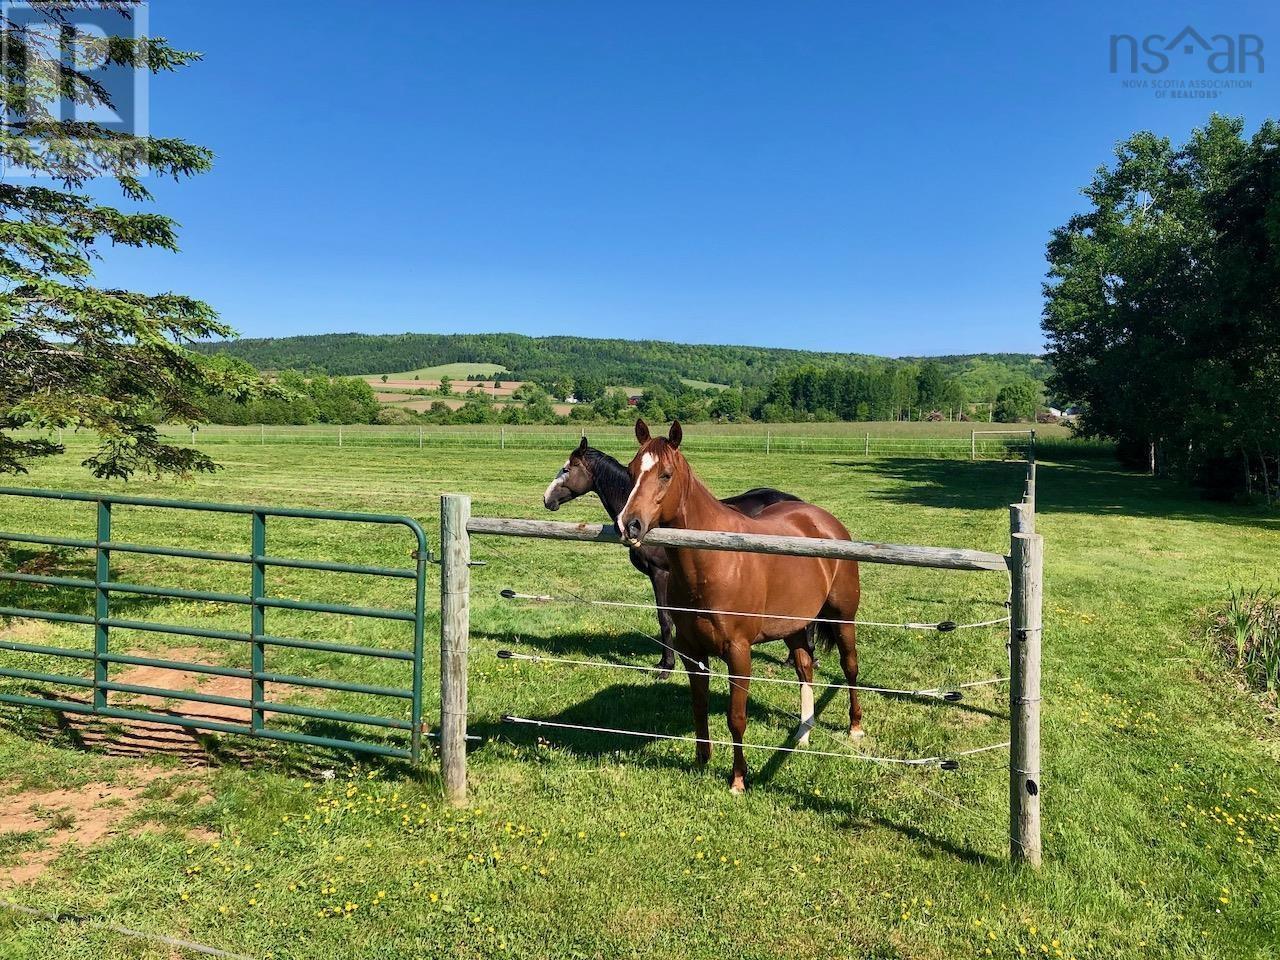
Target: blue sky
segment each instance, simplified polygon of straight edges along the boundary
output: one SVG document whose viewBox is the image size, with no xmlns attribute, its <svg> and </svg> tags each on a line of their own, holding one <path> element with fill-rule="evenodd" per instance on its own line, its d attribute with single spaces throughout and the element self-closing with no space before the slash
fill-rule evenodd
<svg viewBox="0 0 1280 960">
<path fill-rule="evenodd" d="M 180 255 L 112 251 L 102 278 L 146 290 L 173 289 L 205 298 L 246 337 L 334 331 L 507 331 L 758 344 L 898 355 L 1040 349 L 1040 292 L 1048 232 L 1082 207 L 1079 189 L 1129 132 L 1147 128 L 1180 140 L 1213 110 L 1245 117 L 1251 131 L 1277 97 L 1275 73 L 1248 74 L 1254 86 L 1209 100 L 1159 99 L 1152 90 L 1125 89 L 1107 66 L 1111 33 L 1174 35 L 1189 23 L 1205 34 L 1258 34 L 1280 73 L 1280 15 L 1275 4 L 1095 3 L 1000 5 L 826 2 L 531 0 L 276 2 L 243 6 L 156 0 L 150 15 L 152 33 L 207 54 L 204 63 L 151 83 L 150 129 L 212 146 L 219 158 L 213 173 L 182 184 L 154 183 L 159 209 L 183 223 Z M 1178 61 L 1161 77 L 1211 77 L 1204 67 Z"/>
</svg>

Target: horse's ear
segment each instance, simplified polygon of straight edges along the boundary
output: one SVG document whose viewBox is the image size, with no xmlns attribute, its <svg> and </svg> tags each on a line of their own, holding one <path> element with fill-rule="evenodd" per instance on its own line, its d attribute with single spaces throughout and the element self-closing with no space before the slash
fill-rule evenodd
<svg viewBox="0 0 1280 960">
<path fill-rule="evenodd" d="M 584 433 L 581 439 L 578 449 L 578 452 L 585 453 L 588 448 L 588 442 L 587 438 Z"/>
<path fill-rule="evenodd" d="M 682 439 L 682 428 L 679 420 L 674 420 L 670 428 L 668 438 L 669 445 L 673 448 L 678 449 Z"/>
<path fill-rule="evenodd" d="M 636 421 L 635 428 L 635 433 L 637 441 L 641 445 L 648 443 L 651 438 L 650 429 L 642 417 Z"/>
</svg>

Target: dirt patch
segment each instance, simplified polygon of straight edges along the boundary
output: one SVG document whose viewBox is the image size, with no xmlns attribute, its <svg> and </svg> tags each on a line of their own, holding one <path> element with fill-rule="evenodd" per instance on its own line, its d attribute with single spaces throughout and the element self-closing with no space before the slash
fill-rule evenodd
<svg viewBox="0 0 1280 960">
<path fill-rule="evenodd" d="M 140 807 L 142 794 L 149 784 L 160 776 L 160 771 L 143 767 L 132 771 L 134 785 L 116 785 L 93 783 L 75 789 L 31 790 L 0 797 L 0 833 L 41 833 L 44 844 L 40 849 L 20 853 L 14 863 L 0 867 L 0 888 L 30 882 L 44 874 L 51 863 L 71 845 L 87 848 L 120 832 L 122 822 Z"/>
</svg>

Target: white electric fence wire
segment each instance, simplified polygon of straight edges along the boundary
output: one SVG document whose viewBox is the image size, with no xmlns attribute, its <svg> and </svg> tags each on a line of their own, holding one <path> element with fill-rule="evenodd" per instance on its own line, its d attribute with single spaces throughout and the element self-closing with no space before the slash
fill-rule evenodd
<svg viewBox="0 0 1280 960">
<path fill-rule="evenodd" d="M 898 689 L 894 688 L 814 681 L 808 683 L 812 688 L 842 690 L 852 690 L 893 695 L 928 697 L 945 700 L 959 698 L 955 697 L 948 698 L 948 694 L 956 694 L 962 689 L 1007 682 L 1009 678 L 1001 677 L 962 683 L 946 688 Z M 497 653 L 500 659 L 518 660 L 536 663 L 554 663 L 604 669 L 618 669 L 654 673 L 668 672 L 659 668 L 639 665 L 525 654 L 504 650 Z M 741 675 L 709 671 L 708 677 L 732 680 L 744 680 L 755 683 L 769 683 L 802 686 L 807 682 L 798 679 L 771 677 L 759 675 Z"/>
<path fill-rule="evenodd" d="M 696 737 L 636 731 L 625 729 L 533 719 L 512 715 L 505 715 L 504 722 L 560 729 L 565 729 L 659 740 L 701 743 L 712 745 L 777 752 L 794 753 L 857 760 L 886 765 L 898 765 L 920 767 L 939 767 L 946 762 L 959 757 L 1009 747 L 1007 742 L 959 752 L 950 757 L 936 756 L 917 758 L 901 758 L 818 750 L 801 747 L 790 747 L 748 743 L 736 744 L 732 741 L 713 739 L 701 740 Z"/>
<path fill-rule="evenodd" d="M 580 596 L 567 586 L 564 578 L 553 570 L 550 573 L 553 579 L 560 581 L 561 587 L 571 597 L 577 602 L 588 605 L 592 602 Z M 637 631 L 641 635 L 649 639 L 674 655 L 678 660 L 681 656 L 678 650 L 657 637 L 643 631 Z M 518 562 L 515 557 L 505 551 L 498 548 L 490 542 L 484 547 L 514 564 Z M 701 670 L 709 670 L 708 665 L 700 661 L 690 660 Z M 496 538 L 490 538 L 491 541 Z"/>
<path fill-rule="evenodd" d="M 503 590 L 500 595 L 507 599 L 548 603 L 552 602 L 565 603 L 579 602 L 594 606 L 648 610 L 653 609 L 666 611 L 792 621 L 807 623 L 823 623 L 949 632 L 953 630 L 986 627 L 1010 622 L 1010 616 L 966 624 L 910 622 L 902 623 L 843 619 L 727 610 L 592 599 L 577 597 L 565 598 L 542 594 L 525 594 L 510 590 Z"/>
</svg>

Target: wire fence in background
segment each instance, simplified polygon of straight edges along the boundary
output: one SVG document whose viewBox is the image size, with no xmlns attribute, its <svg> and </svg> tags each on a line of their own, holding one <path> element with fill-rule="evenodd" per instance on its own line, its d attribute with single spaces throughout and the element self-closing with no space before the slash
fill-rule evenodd
<svg viewBox="0 0 1280 960">
<path fill-rule="evenodd" d="M 193 431 L 176 425 L 159 428 L 168 441 L 203 446 L 235 444 L 332 446 L 345 448 L 492 449 L 566 451 L 585 434 L 594 446 L 614 451 L 635 445 L 631 429 L 605 425 L 573 425 L 564 427 L 348 425 L 319 424 L 315 425 L 205 425 Z M 911 433 L 889 436 L 847 430 L 824 435 L 793 432 L 795 424 L 777 430 L 715 426 L 686 434 L 683 447 L 691 451 L 778 454 L 821 454 L 872 457 L 930 457 L 934 458 L 1015 460 L 1026 458 L 1030 445 L 1030 430 L 984 435 L 984 431 L 965 431 L 952 436 L 919 436 Z M 1040 456 L 1086 457 L 1110 455 L 1114 448 L 1110 443 L 1072 438 L 1038 438 L 1034 441 Z M 18 431 L 23 435 L 46 436 L 71 442 L 78 438 L 92 440 L 92 435 L 51 432 Z"/>
</svg>

